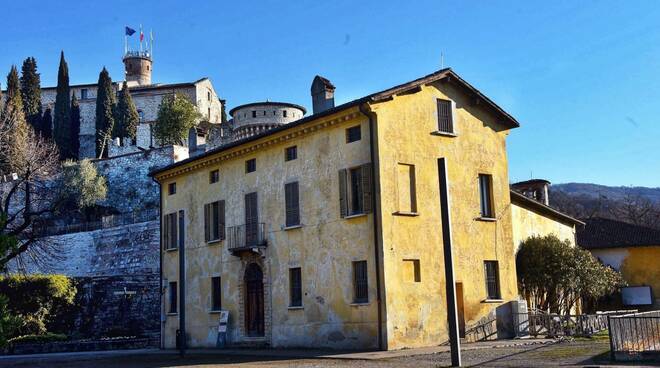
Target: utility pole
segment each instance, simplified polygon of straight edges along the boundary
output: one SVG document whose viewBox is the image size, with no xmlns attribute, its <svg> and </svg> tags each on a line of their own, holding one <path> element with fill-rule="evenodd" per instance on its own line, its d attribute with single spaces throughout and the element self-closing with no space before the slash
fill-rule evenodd
<svg viewBox="0 0 660 368">
<path fill-rule="evenodd" d="M 452 367 L 461 367 L 460 339 L 458 327 L 458 320 L 455 285 L 455 278 L 453 264 L 452 242 L 451 235 L 450 204 L 446 158 L 438 158 L 438 170 L 439 180 L 442 233 L 444 256 L 446 288 L 447 311 Z"/>
</svg>

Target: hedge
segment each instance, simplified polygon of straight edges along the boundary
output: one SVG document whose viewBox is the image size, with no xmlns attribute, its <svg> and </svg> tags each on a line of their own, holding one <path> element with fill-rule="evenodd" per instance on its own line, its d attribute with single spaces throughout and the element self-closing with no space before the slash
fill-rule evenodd
<svg viewBox="0 0 660 368">
<path fill-rule="evenodd" d="M 27 335 L 19 336 L 11 339 L 10 338 L 8 342 L 13 345 L 24 344 L 40 344 L 54 342 L 58 342 L 67 341 L 68 337 L 64 334 L 61 334 L 48 332 L 48 333 L 40 335 Z"/>
</svg>

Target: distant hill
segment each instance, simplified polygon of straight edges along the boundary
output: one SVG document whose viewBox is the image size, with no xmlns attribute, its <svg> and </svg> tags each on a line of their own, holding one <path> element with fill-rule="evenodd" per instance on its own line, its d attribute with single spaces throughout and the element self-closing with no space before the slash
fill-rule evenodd
<svg viewBox="0 0 660 368">
<path fill-rule="evenodd" d="M 655 203 L 660 204 L 660 187 L 655 188 L 643 187 L 608 186 L 589 183 L 566 183 L 564 184 L 555 184 L 551 186 L 551 190 L 555 191 L 559 191 L 572 196 L 580 196 L 597 198 L 603 196 L 611 200 L 621 200 L 627 195 L 641 196 Z"/>
</svg>

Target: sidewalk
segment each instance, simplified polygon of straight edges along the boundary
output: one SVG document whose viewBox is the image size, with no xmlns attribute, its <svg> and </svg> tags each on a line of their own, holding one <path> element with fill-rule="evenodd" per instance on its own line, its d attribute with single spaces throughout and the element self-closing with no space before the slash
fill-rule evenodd
<svg viewBox="0 0 660 368">
<path fill-rule="evenodd" d="M 186 355 L 210 355 L 243 356 L 300 359 L 332 359 L 355 360 L 377 360 L 443 353 L 451 350 L 448 345 L 431 347 L 388 351 L 369 351 L 365 352 L 307 349 L 261 349 L 239 348 L 217 349 L 190 349 L 186 351 Z M 0 356 L 0 363 L 19 361 L 26 359 L 37 360 L 44 359 L 48 360 L 73 359 L 79 358 L 86 359 L 97 359 L 137 355 L 179 355 L 178 350 L 163 350 L 153 349 L 114 350 L 104 351 L 74 352 L 22 355 L 10 355 Z M 462 351 L 530 345 L 553 344 L 557 340 L 549 339 L 528 339 L 524 340 L 501 340 L 480 342 L 464 344 L 460 347 Z"/>
</svg>

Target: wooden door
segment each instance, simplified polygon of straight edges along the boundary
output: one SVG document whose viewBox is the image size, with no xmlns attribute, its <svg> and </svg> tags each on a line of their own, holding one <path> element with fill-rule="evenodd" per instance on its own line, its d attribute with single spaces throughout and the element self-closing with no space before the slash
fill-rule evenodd
<svg viewBox="0 0 660 368">
<path fill-rule="evenodd" d="M 261 268 L 257 264 L 253 263 L 247 267 L 244 280 L 245 284 L 245 328 L 247 336 L 254 337 L 264 336 L 264 299 L 263 276 Z"/>
<path fill-rule="evenodd" d="M 458 315 L 459 337 L 465 338 L 465 324 L 464 311 L 463 290 L 463 286 L 460 282 L 455 284 L 456 288 L 457 313 Z"/>
<path fill-rule="evenodd" d="M 257 200 L 257 192 L 245 194 L 245 236 L 246 246 L 250 246 L 257 245 L 258 239 L 258 223 Z"/>
</svg>

